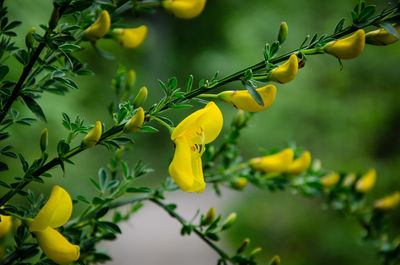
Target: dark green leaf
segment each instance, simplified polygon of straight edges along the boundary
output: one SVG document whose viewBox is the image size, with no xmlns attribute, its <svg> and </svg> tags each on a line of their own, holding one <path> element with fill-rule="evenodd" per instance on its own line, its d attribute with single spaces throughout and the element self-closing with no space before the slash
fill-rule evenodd
<svg viewBox="0 0 400 265">
<path fill-rule="evenodd" d="M 264 104 L 263 100 L 261 96 L 251 84 L 247 82 L 245 82 L 245 86 L 247 90 L 248 90 L 250 94 L 254 99 L 260 106 L 264 106 Z"/>
<path fill-rule="evenodd" d="M 96 213 L 95 218 L 98 219 L 102 217 L 107 214 L 107 213 L 109 209 L 108 207 L 103 207 L 105 208 L 102 208 Z"/>
<path fill-rule="evenodd" d="M 189 93 L 191 91 L 193 82 L 193 77 L 194 76 L 190 75 L 189 76 L 186 83 L 186 93 Z"/>
<path fill-rule="evenodd" d="M 77 198 L 78 200 L 88 204 L 90 204 L 90 203 L 84 196 L 80 195 L 78 195 Z"/>
<path fill-rule="evenodd" d="M 43 112 L 43 111 L 38 103 L 32 98 L 28 96 L 24 95 L 22 95 L 22 97 L 24 101 L 28 107 L 37 117 L 43 121 L 47 122 L 47 121 Z"/>
<path fill-rule="evenodd" d="M 345 18 L 342 18 L 337 24 L 335 28 L 334 33 L 335 34 L 339 32 L 343 29 L 344 21 L 345 23 Z"/>
<path fill-rule="evenodd" d="M 98 226 L 111 231 L 115 233 L 121 233 L 121 231 L 118 225 L 115 224 L 111 222 L 105 221 L 99 221 L 96 223 Z"/>
<path fill-rule="evenodd" d="M 8 165 L 5 163 L 0 161 L 0 171 L 3 171 L 8 170 Z"/>
<path fill-rule="evenodd" d="M 376 6 L 374 5 L 370 5 L 362 9 L 362 10 L 358 17 L 358 22 L 364 22 L 372 16 L 373 16 L 376 10 Z"/>
<path fill-rule="evenodd" d="M 151 126 L 146 126 L 148 125 L 144 126 L 140 129 L 140 131 L 145 132 L 151 132 L 155 133 L 160 131 L 159 130 Z"/>
<path fill-rule="evenodd" d="M 0 80 L 2 80 L 7 74 L 9 72 L 9 68 L 7 66 L 3 65 L 1 65 L 0 68 Z"/>
<path fill-rule="evenodd" d="M 128 187 L 126 191 L 126 192 L 131 193 L 149 193 L 153 191 L 150 188 L 146 187 Z"/>
</svg>

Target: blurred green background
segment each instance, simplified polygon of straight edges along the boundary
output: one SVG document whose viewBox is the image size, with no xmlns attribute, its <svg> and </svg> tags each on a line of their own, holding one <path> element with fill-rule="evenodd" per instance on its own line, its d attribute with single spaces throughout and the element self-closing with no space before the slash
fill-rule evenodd
<svg viewBox="0 0 400 265">
<path fill-rule="evenodd" d="M 81 90 L 69 92 L 65 97 L 45 93 L 40 100 L 49 123 L 37 122 L 31 127 L 13 126 L 11 140 L 22 139 L 13 145 L 31 161 L 39 155 L 38 138 L 43 127 L 49 128 L 50 154 L 54 154 L 57 141 L 67 133 L 61 125 L 61 113 L 66 112 L 72 117 L 79 115 L 89 123 L 102 120 L 107 128 L 113 124 L 107 113 L 107 107 L 113 94 L 110 84 L 119 64 L 137 72 L 136 90 L 145 84 L 149 90 L 148 107 L 162 95 L 157 79 L 165 80 L 176 75 L 180 86 L 184 86 L 187 75 L 193 74 L 197 82 L 202 78 L 209 78 L 218 70 L 221 77 L 261 61 L 264 43 L 275 41 L 280 23 L 286 21 L 289 27 L 289 35 L 281 52 L 296 49 L 307 34 L 332 33 L 337 22 L 343 17 L 349 18 L 350 11 L 357 1 L 340 0 L 327 2 L 315 0 L 296 1 L 260 0 L 209 0 L 203 14 L 194 20 L 179 20 L 161 10 L 138 17 L 126 13 L 125 23 L 133 27 L 146 24 L 149 29 L 147 38 L 142 46 L 135 50 L 124 50 L 113 40 L 100 40 L 98 44 L 101 48 L 114 54 L 116 59 L 111 61 L 99 57 L 88 44 L 83 44 L 87 49 L 79 54 L 80 59 L 88 62 L 88 68 L 95 72 L 96 76 L 76 78 Z M 278 86 L 277 98 L 271 108 L 255 116 L 248 129 L 244 130 L 240 143 L 245 159 L 259 155 L 259 148 L 283 148 L 290 140 L 310 150 L 314 158 L 320 159 L 324 168 L 360 172 L 372 167 L 377 169 L 378 179 L 375 191 L 368 197 L 372 200 L 399 188 L 400 152 L 400 104 L 399 89 L 400 43 L 385 47 L 367 46 L 360 58 L 344 62 L 344 68 L 341 72 L 336 59 L 328 55 L 308 57 L 306 64 L 292 83 Z M 336 212 L 322 209 L 320 201 L 307 199 L 287 192 L 274 194 L 249 188 L 247 193 L 237 193 L 229 209 L 219 209 L 224 212 L 237 211 L 239 219 L 229 235 L 234 248 L 245 236 L 252 239 L 252 246 L 262 246 L 265 259 L 279 253 L 285 265 L 378 264 L 372 245 L 362 245 L 359 239 L 362 231 L 351 218 L 345 218 Z M 75 166 L 67 165 L 65 177 L 58 168 L 51 171 L 55 177 L 47 181 L 48 189 L 56 183 L 67 188 L 73 197 L 79 194 L 90 195 L 91 187 L 87 177 L 96 177 L 98 169 L 108 162 L 110 155 L 103 147 L 96 147 L 74 158 Z M 173 153 L 173 146 L 166 131 L 161 127 L 161 134 L 134 134 L 136 144 L 125 158 L 132 165 L 140 158 L 156 170 L 142 181 L 156 185 L 166 177 L 169 160 Z M 50 0 L 8 0 L 10 17 L 24 22 L 17 30 L 23 37 L 30 27 L 46 24 L 52 7 Z M 235 109 L 223 103 L 218 103 L 225 116 L 224 130 L 228 129 Z M 169 111 L 168 116 L 177 122 L 194 110 L 187 111 Z M 6 79 L 13 80 L 18 78 L 21 68 L 15 63 Z M 2 177 L 22 175 L 20 171 L 1 172 Z M 240 83 L 233 83 L 222 88 L 241 89 Z M 382 8 L 387 1 L 368 1 Z M 17 108 L 31 116 L 21 104 L 16 104 Z M 44 191 L 43 186 L 30 185 L 32 189 Z M 19 37 L 16 44 L 23 45 L 23 38 Z M 397 210 L 395 223 L 399 224 L 400 218 Z"/>
</svg>

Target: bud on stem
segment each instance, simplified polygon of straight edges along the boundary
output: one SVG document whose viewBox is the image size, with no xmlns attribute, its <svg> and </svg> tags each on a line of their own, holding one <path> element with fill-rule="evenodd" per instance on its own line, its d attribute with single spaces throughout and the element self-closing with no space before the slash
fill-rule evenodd
<svg viewBox="0 0 400 265">
<path fill-rule="evenodd" d="M 46 128 L 41 132 L 40 141 L 40 146 L 42 153 L 47 149 L 48 143 L 48 129 Z"/>
<path fill-rule="evenodd" d="M 214 207 L 211 207 L 208 211 L 205 217 L 201 220 L 200 225 L 203 226 L 207 226 L 211 224 L 215 219 L 216 214 L 215 209 Z"/>
<path fill-rule="evenodd" d="M 278 40 L 280 44 L 283 44 L 285 41 L 287 37 L 288 33 L 288 27 L 286 22 L 282 22 L 280 25 L 279 33 L 278 36 Z"/>
<path fill-rule="evenodd" d="M 237 214 L 234 212 L 230 214 L 225 220 L 222 225 L 221 231 L 229 229 L 234 223 L 237 217 Z"/>
<path fill-rule="evenodd" d="M 148 92 L 147 88 L 145 86 L 141 88 L 135 98 L 133 103 L 135 108 L 142 106 L 145 102 L 147 98 Z"/>
<path fill-rule="evenodd" d="M 143 108 L 139 107 L 134 116 L 127 122 L 123 130 L 126 133 L 133 133 L 139 130 L 143 125 L 145 114 Z"/>
</svg>

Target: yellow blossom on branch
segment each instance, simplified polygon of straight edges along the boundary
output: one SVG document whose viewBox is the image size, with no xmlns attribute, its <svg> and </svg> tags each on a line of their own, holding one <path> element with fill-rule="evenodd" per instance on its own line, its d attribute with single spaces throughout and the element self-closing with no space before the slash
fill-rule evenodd
<svg viewBox="0 0 400 265">
<path fill-rule="evenodd" d="M 214 102 L 210 102 L 203 108 L 193 113 L 187 117 L 176 127 L 172 133 L 171 138 L 175 145 L 175 153 L 172 161 L 169 167 L 169 174 L 182 190 L 188 192 L 196 192 L 201 193 L 205 188 L 205 183 L 203 174 L 201 157 L 205 149 L 205 144 L 209 143 L 215 140 L 222 129 L 223 121 L 222 113 Z"/>
<path fill-rule="evenodd" d="M 95 124 L 94 128 L 89 132 L 83 140 L 82 142 L 82 146 L 85 148 L 90 148 L 96 145 L 100 139 L 102 134 L 102 125 L 100 121 L 97 121 Z"/>
<path fill-rule="evenodd" d="M 375 45 L 379 46 L 383 46 L 392 44 L 398 41 L 399 39 L 395 36 L 387 31 L 383 28 L 379 28 L 381 29 L 376 30 L 366 33 L 365 38 L 367 44 Z M 395 24 L 393 25 L 398 34 L 400 34 L 400 24 Z"/>
<path fill-rule="evenodd" d="M 205 6 L 206 2 L 206 0 L 166 0 L 168 1 L 163 1 L 163 7 L 167 10 L 169 11 L 177 17 L 183 19 L 191 19 L 196 17 L 201 14 Z"/>
<path fill-rule="evenodd" d="M 321 178 L 320 182 L 323 186 L 327 188 L 331 188 L 335 186 L 339 181 L 340 179 L 340 175 L 337 173 L 331 173 L 333 174 L 327 175 Z"/>
<path fill-rule="evenodd" d="M 365 33 L 363 29 L 359 29 L 353 34 L 346 38 L 329 42 L 324 47 L 324 51 L 340 59 L 352 59 L 358 57 L 363 52 L 365 44 Z"/>
<path fill-rule="evenodd" d="M 400 192 L 398 191 L 396 191 L 396 192 L 390 195 L 380 199 L 377 201 L 376 201 L 374 205 L 375 209 L 383 211 L 389 211 L 395 209 L 400 203 Z"/>
<path fill-rule="evenodd" d="M 110 28 L 111 23 L 111 19 L 109 14 L 107 10 L 103 10 L 100 15 L 98 19 L 89 27 L 84 31 L 84 36 L 87 40 L 94 41 L 99 39 L 105 36 L 108 32 Z"/>
<path fill-rule="evenodd" d="M 262 99 L 264 104 L 263 106 L 257 103 L 247 90 L 233 91 L 225 91 L 218 94 L 216 97 L 230 104 L 239 109 L 251 112 L 258 112 L 266 109 L 270 107 L 275 100 L 277 88 L 273 85 L 268 85 L 263 87 L 256 89 L 260 95 Z"/>
<path fill-rule="evenodd" d="M 270 71 L 270 80 L 276 82 L 283 84 L 292 81 L 296 76 L 298 72 L 298 59 L 296 55 L 292 54 L 286 62 L 274 69 Z"/>
<path fill-rule="evenodd" d="M 294 175 L 299 175 L 306 171 L 309 167 L 311 163 L 311 155 L 309 151 L 303 151 L 302 154 L 291 163 L 286 171 L 287 174 Z"/>
<path fill-rule="evenodd" d="M 277 153 L 262 157 L 254 158 L 249 161 L 250 166 L 255 169 L 261 171 L 265 173 L 282 173 L 288 170 L 289 166 L 291 165 L 293 161 L 294 153 L 292 149 L 288 148 L 287 148 Z"/>
<path fill-rule="evenodd" d="M 115 29 L 113 30 L 113 34 L 116 38 L 118 42 L 122 47 L 132 49 L 136 48 L 142 44 L 146 37 L 148 29 L 145 25 L 143 25 L 136 28 L 126 28 L 122 29 L 122 28 Z"/>
<path fill-rule="evenodd" d="M 45 255 L 58 264 L 69 264 L 79 259 L 80 253 L 80 249 L 78 245 L 73 245 L 60 233 L 55 229 L 65 224 L 70 218 L 72 211 L 72 201 L 68 193 L 64 189 L 59 186 L 54 186 L 49 199 L 36 216 L 30 223 L 29 230 L 34 234 L 39 245 Z"/>
<path fill-rule="evenodd" d="M 367 173 L 360 178 L 356 183 L 355 190 L 356 188 L 356 191 L 364 193 L 367 192 L 372 189 L 375 183 L 376 179 L 376 173 L 375 169 L 369 169 Z"/>
<path fill-rule="evenodd" d="M 139 130 L 143 125 L 145 115 L 144 111 L 142 107 L 138 108 L 135 114 L 126 124 L 123 129 L 125 133 L 133 133 Z"/>
<path fill-rule="evenodd" d="M 1 238 L 6 235 L 9 231 L 12 225 L 12 216 L 0 215 L 1 220 L 0 223 L 0 238 Z"/>
</svg>

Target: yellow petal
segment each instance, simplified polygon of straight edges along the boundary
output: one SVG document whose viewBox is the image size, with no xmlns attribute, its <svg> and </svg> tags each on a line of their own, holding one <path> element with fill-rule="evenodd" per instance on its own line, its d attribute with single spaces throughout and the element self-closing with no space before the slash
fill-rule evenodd
<svg viewBox="0 0 400 265">
<path fill-rule="evenodd" d="M 69 242 L 65 237 L 56 230 L 48 226 L 47 228 L 41 231 L 35 232 L 34 233 L 40 247 L 45 255 L 56 263 L 59 264 L 64 265 L 70 264 L 74 261 L 78 260 L 80 255 L 80 249 L 78 245 L 74 245 Z"/>
<path fill-rule="evenodd" d="M 222 128 L 223 124 L 223 118 L 222 114 L 217 105 L 213 102 L 209 102 L 204 108 L 197 111 L 193 113 L 184 119 L 174 130 L 171 136 L 171 141 L 181 137 L 185 137 L 190 139 L 195 144 L 206 144 L 211 142 L 216 139 L 220 132 Z"/>
<path fill-rule="evenodd" d="M 175 142 L 176 147 L 174 157 L 169 167 L 169 174 L 177 184 L 183 191 L 190 192 L 196 192 L 201 193 L 205 188 L 204 176 L 203 175 L 201 159 L 201 154 L 198 149 L 188 139 L 184 138 L 178 138 Z"/>
<path fill-rule="evenodd" d="M 103 10 L 100 15 L 98 19 L 88 28 L 85 30 L 84 35 L 86 39 L 93 41 L 101 38 L 107 34 L 109 30 L 111 22 L 110 16 L 108 12 L 109 11 Z"/>
<path fill-rule="evenodd" d="M 330 42 L 325 45 L 324 50 L 328 53 L 340 59 L 352 59 L 358 57 L 363 52 L 365 44 L 365 33 L 363 29 L 359 29 L 353 34 L 346 38 Z"/>
<path fill-rule="evenodd" d="M 322 177 L 320 181 L 323 186 L 327 188 L 330 188 L 334 186 L 338 183 L 340 179 L 340 175 L 338 173 L 335 173 Z"/>
<path fill-rule="evenodd" d="M 375 183 L 376 179 L 376 173 L 375 169 L 369 169 L 367 173 L 360 178 L 356 183 L 355 189 L 360 192 L 364 193 L 367 192 L 372 189 Z"/>
<path fill-rule="evenodd" d="M 206 2 L 206 0 L 168 0 L 163 2 L 163 7 L 172 13 L 177 17 L 183 19 L 190 19 L 198 16 L 203 10 L 205 6 Z"/>
<path fill-rule="evenodd" d="M 69 219 L 71 215 L 72 211 L 72 202 L 71 198 L 67 192 L 61 187 L 56 185 L 52 190 L 51 194 L 49 199 L 30 224 L 30 232 L 40 231 L 44 229 L 48 226 L 55 228 L 59 227 L 65 224 Z"/>
<path fill-rule="evenodd" d="M 7 234 L 10 229 L 12 225 L 12 217 L 10 216 L 0 215 L 1 219 L 0 224 L 0 238 Z"/>
<path fill-rule="evenodd" d="M 137 48 L 143 42 L 146 37 L 148 29 L 145 25 L 135 28 L 115 29 L 114 32 L 120 45 L 126 48 L 131 48 L 129 49 Z"/>
<path fill-rule="evenodd" d="M 391 195 L 385 197 L 376 201 L 374 205 L 375 209 L 377 209 L 383 211 L 387 211 L 395 209 L 400 203 L 400 192 L 397 191 Z"/>
<path fill-rule="evenodd" d="M 235 91 L 225 91 L 218 94 L 218 98 L 225 101 L 230 104 L 239 109 L 251 112 L 258 112 L 266 109 L 270 107 L 274 101 L 276 94 L 277 88 L 273 85 L 269 85 L 256 89 L 258 93 L 259 93 L 263 100 L 264 106 L 259 105 L 250 94 L 247 90 Z"/>
<path fill-rule="evenodd" d="M 125 133 L 132 133 L 138 131 L 142 126 L 144 121 L 145 115 L 144 111 L 142 107 L 140 107 L 135 114 L 126 124 L 123 129 Z"/>
<path fill-rule="evenodd" d="M 262 157 L 258 158 L 254 158 L 250 160 L 250 164 L 254 169 L 259 170 L 266 173 L 282 173 L 286 171 L 291 163 L 292 163 L 294 154 L 293 150 L 289 148 L 286 148 L 280 152 L 275 154 Z"/>
<path fill-rule="evenodd" d="M 311 155 L 309 151 L 304 151 L 303 153 L 290 164 L 286 172 L 287 174 L 294 175 L 299 175 L 304 172 L 308 169 L 311 163 Z"/>
<path fill-rule="evenodd" d="M 380 29 L 366 33 L 365 38 L 367 44 L 375 45 L 379 46 L 383 46 L 392 44 L 398 41 L 399 39 L 385 30 L 384 28 L 380 28 Z M 392 26 L 394 26 L 398 34 L 400 34 L 400 24 L 395 24 Z"/>
<path fill-rule="evenodd" d="M 100 139 L 101 138 L 102 130 L 102 125 L 100 121 L 97 121 L 95 124 L 94 128 L 91 130 L 83 140 L 82 143 L 85 148 L 90 148 L 96 145 Z"/>
<path fill-rule="evenodd" d="M 271 81 L 274 81 L 282 84 L 287 83 L 291 81 L 296 77 L 298 70 L 298 59 L 296 55 L 292 54 L 286 62 L 278 67 L 270 71 L 270 77 Z"/>
</svg>

